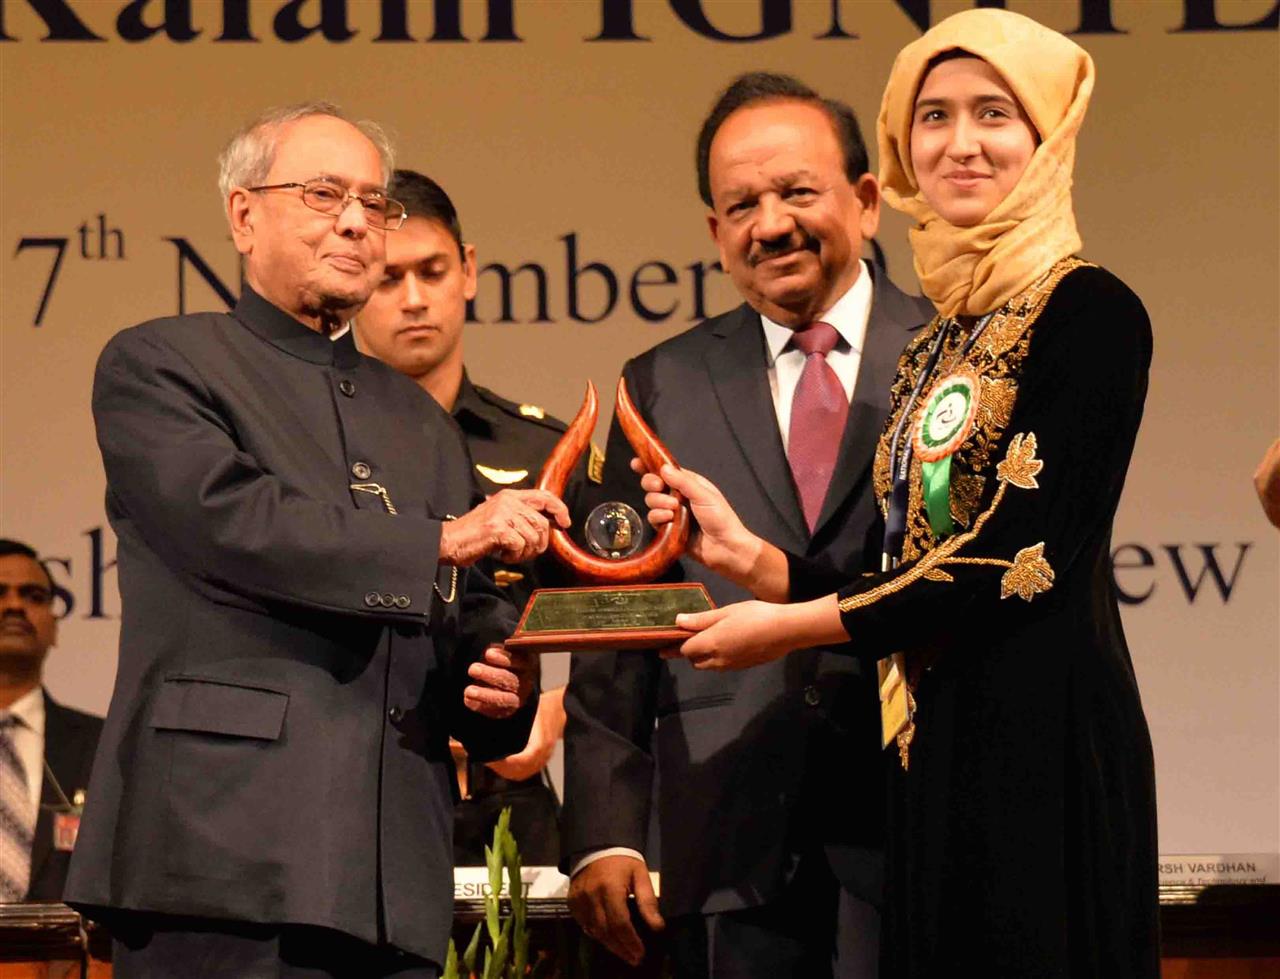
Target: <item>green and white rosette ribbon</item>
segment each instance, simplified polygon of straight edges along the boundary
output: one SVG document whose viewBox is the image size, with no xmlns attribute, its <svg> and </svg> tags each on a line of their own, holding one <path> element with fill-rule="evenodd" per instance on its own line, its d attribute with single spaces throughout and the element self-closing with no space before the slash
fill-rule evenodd
<svg viewBox="0 0 1280 979">
<path fill-rule="evenodd" d="M 978 376 L 973 371 L 961 371 L 944 376 L 933 387 L 920 410 L 913 434 L 913 453 L 921 462 L 923 500 L 930 526 L 936 538 L 942 538 L 951 534 L 954 529 L 950 506 L 951 456 L 965 441 L 972 430 L 978 410 L 980 385 Z"/>
</svg>

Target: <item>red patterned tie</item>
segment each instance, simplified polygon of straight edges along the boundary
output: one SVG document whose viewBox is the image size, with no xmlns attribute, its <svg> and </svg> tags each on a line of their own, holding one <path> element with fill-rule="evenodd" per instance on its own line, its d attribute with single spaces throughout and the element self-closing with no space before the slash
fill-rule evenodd
<svg viewBox="0 0 1280 979">
<path fill-rule="evenodd" d="M 806 362 L 795 390 L 789 425 L 788 458 L 809 530 L 814 530 L 834 469 L 849 409 L 849 401 L 837 375 L 827 362 L 826 356 L 836 345 L 840 336 L 834 327 L 824 322 L 817 322 L 795 332 L 789 344 L 805 352 Z"/>
</svg>

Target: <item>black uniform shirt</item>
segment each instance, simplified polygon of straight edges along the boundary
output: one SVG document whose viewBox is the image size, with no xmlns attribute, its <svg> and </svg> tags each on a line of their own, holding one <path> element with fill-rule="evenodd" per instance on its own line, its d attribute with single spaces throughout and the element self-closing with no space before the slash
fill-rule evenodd
<svg viewBox="0 0 1280 979">
<path fill-rule="evenodd" d="M 509 401 L 488 389 L 473 384 L 465 372 L 452 413 L 463 432 L 473 462 L 472 477 L 480 493 L 486 497 L 504 489 L 526 489 L 535 487 L 545 461 L 568 426 L 537 406 Z M 521 611 L 535 588 L 561 587 L 573 584 L 572 573 L 548 553 L 529 563 L 511 566 L 494 562 L 490 569 L 495 581 L 507 590 L 511 599 Z M 593 444 L 589 455 L 577 465 L 564 492 L 564 500 L 574 521 L 573 537 L 581 542 L 580 528 L 587 514 L 580 511 L 585 483 L 593 472 L 597 482 L 603 458 Z"/>
</svg>

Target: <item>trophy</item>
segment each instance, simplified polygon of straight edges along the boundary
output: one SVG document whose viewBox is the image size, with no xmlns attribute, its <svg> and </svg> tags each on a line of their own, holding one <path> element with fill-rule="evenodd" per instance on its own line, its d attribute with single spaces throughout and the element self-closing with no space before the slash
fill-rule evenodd
<svg viewBox="0 0 1280 979">
<path fill-rule="evenodd" d="M 655 649 L 676 645 L 693 634 L 675 626 L 676 614 L 709 610 L 714 606 L 702 583 L 653 584 L 685 550 L 692 522 L 687 507 L 681 505 L 674 520 L 661 528 L 649 544 L 641 549 L 645 523 L 635 509 L 622 502 L 606 502 L 596 507 L 587 518 L 584 535 L 592 553 L 578 546 L 565 530 L 552 524 L 548 549 L 584 583 L 582 587 L 538 589 L 533 594 L 507 647 L 539 651 L 641 649 Z M 546 461 L 536 487 L 562 496 L 568 478 L 589 444 L 598 416 L 598 400 L 595 386 L 589 381 L 583 405 Z M 630 399 L 623 379 L 618 380 L 616 417 L 633 450 L 651 472 L 676 461 L 642 418 Z"/>
</svg>

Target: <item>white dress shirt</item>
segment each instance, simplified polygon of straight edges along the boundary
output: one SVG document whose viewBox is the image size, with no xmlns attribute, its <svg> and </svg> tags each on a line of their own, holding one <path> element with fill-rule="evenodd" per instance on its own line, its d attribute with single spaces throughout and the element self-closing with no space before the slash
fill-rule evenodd
<svg viewBox="0 0 1280 979">
<path fill-rule="evenodd" d="M 872 278 L 864 259 L 853 286 L 827 311 L 815 320 L 830 324 L 840 334 L 840 342 L 826 357 L 850 401 L 854 390 L 871 309 L 873 293 Z M 767 344 L 768 360 L 767 373 L 784 450 L 788 445 L 791 410 L 795 391 L 807 356 L 798 348 L 786 349 L 794 331 L 761 315 L 761 322 Z M 623 855 L 645 862 L 644 854 L 627 847 L 610 847 L 588 853 L 576 862 L 569 873 L 571 877 L 591 863 L 608 856 Z"/>
<path fill-rule="evenodd" d="M 7 710 L 18 720 L 9 730 L 16 752 L 24 767 L 31 807 L 34 812 L 39 805 L 43 774 L 46 717 L 42 688 L 39 686 L 18 698 Z"/>
<path fill-rule="evenodd" d="M 829 323 L 841 337 L 826 359 L 843 387 L 846 397 L 852 400 L 871 309 L 873 292 L 871 274 L 865 261 L 861 261 L 859 275 L 852 287 L 827 311 L 814 320 Z M 784 450 L 788 448 L 791 411 L 796 387 L 803 371 L 806 355 L 800 348 L 787 347 L 794 333 L 792 329 L 778 324 L 760 315 L 768 350 L 768 378 Z"/>
</svg>

